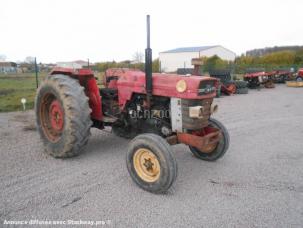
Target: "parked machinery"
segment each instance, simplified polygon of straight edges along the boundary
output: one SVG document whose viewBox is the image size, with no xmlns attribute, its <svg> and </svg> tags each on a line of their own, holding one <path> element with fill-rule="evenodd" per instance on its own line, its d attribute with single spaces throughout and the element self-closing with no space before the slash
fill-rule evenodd
<svg viewBox="0 0 303 228">
<path fill-rule="evenodd" d="M 300 68 L 297 73 L 296 77 L 296 81 L 301 82 L 303 81 L 303 68 Z"/>
<path fill-rule="evenodd" d="M 147 21 L 147 47 L 145 51 L 145 72 L 128 69 L 108 69 L 105 74 L 105 81 L 104 88 L 98 88 L 93 72 L 88 69 L 55 68 L 38 88 L 35 105 L 37 128 L 47 153 L 58 158 L 72 157 L 79 154 L 87 143 L 90 135 L 90 128 L 94 127 L 102 130 L 107 126 L 112 127 L 113 132 L 119 136 L 133 139 L 129 144 L 126 160 L 128 170 L 135 183 L 145 190 L 155 193 L 166 192 L 177 178 L 177 164 L 172 152 L 170 145 L 181 143 L 188 145 L 190 150 L 197 158 L 208 161 L 215 161 L 224 155 L 229 146 L 229 134 L 223 124 L 210 116 L 219 108 L 213 102 L 218 84 L 218 80 L 210 77 L 184 76 L 173 74 L 166 74 L 152 73 L 152 51 L 150 47 L 149 28 L 149 15 Z"/>
<path fill-rule="evenodd" d="M 281 69 L 277 70 L 274 70 L 270 72 L 267 73 L 268 75 L 272 77 L 273 81 L 276 83 L 284 83 L 289 80 L 291 80 L 293 74 L 290 70 L 286 69 Z"/>
<path fill-rule="evenodd" d="M 257 88 L 261 86 L 262 85 L 264 85 L 265 88 L 273 88 L 275 87 L 273 78 L 274 76 L 275 75 L 259 70 L 255 70 L 257 71 L 253 71 L 247 72 L 244 76 L 244 80 L 248 82 L 248 87 L 251 88 Z"/>
</svg>

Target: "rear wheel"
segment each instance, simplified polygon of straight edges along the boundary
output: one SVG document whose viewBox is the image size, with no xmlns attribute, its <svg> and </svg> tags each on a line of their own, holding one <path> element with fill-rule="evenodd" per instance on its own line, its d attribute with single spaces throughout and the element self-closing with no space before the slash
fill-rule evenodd
<svg viewBox="0 0 303 228">
<path fill-rule="evenodd" d="M 227 90 L 230 91 L 230 94 L 235 94 L 236 92 L 237 87 L 236 86 L 234 83 L 228 83 L 226 86 Z"/>
<path fill-rule="evenodd" d="M 247 87 L 245 88 L 237 88 L 236 93 L 237 94 L 248 94 L 248 88 Z"/>
<path fill-rule="evenodd" d="M 189 146 L 190 149 L 194 156 L 202 160 L 209 161 L 214 161 L 222 157 L 226 152 L 228 150 L 230 138 L 227 130 L 221 122 L 215 119 L 211 118 L 209 120 L 209 125 L 212 127 L 217 128 L 221 130 L 222 136 L 219 142 L 205 146 L 206 147 L 202 150 L 198 150 L 197 148 Z"/>
<path fill-rule="evenodd" d="M 260 83 L 258 79 L 259 78 L 252 78 L 248 80 L 247 88 L 248 86 L 248 88 L 253 89 L 259 88 L 260 84 Z"/>
<path fill-rule="evenodd" d="M 87 142 L 90 135 L 90 128 L 92 124 L 90 117 L 91 108 L 89 108 L 88 99 L 84 93 L 84 89 L 77 80 L 64 75 L 52 75 L 47 77 L 38 89 L 35 102 L 35 108 L 37 128 L 47 153 L 58 158 L 71 157 L 79 154 Z"/>
<path fill-rule="evenodd" d="M 129 146 L 126 159 L 127 167 L 131 177 L 138 186 L 147 191 L 154 193 L 162 193 L 167 191 L 171 186 L 175 180 L 177 175 L 177 164 L 175 159 L 172 154 L 170 145 L 161 137 L 157 135 L 153 134 L 141 134 L 135 138 L 131 141 Z"/>
<path fill-rule="evenodd" d="M 275 88 L 275 85 L 273 81 L 272 80 L 268 80 L 265 84 L 265 86 L 264 84 L 265 88 Z"/>
<path fill-rule="evenodd" d="M 287 75 L 281 75 L 279 79 L 280 84 L 281 83 L 285 83 L 285 82 L 287 79 Z"/>
<path fill-rule="evenodd" d="M 301 82 L 303 81 L 303 77 L 300 77 L 300 76 L 296 78 L 296 81 Z"/>
<path fill-rule="evenodd" d="M 249 84 L 245 81 L 241 80 L 236 80 L 238 81 L 234 81 L 234 85 L 235 84 L 237 89 L 242 88 L 247 88 L 247 84 Z"/>
</svg>

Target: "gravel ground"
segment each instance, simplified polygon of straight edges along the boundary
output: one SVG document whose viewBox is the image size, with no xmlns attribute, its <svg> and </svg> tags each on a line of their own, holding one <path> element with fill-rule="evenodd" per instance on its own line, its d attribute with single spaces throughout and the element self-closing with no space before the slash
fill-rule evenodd
<svg viewBox="0 0 303 228">
<path fill-rule="evenodd" d="M 303 227 L 303 107 L 302 103 L 303 89 L 297 88 L 289 88 L 284 85 L 279 85 L 274 89 L 250 90 L 249 94 L 221 98 L 216 100 L 219 105 L 219 113 L 214 116 L 222 121 L 230 132 L 231 144 L 228 152 L 223 158 L 213 163 L 201 161 L 193 157 L 186 146 L 180 145 L 172 147 L 178 163 L 178 177 L 174 185 L 166 195 L 156 195 L 143 191 L 134 184 L 128 174 L 125 163 L 125 152 L 128 142 L 109 133 L 93 129 L 91 138 L 85 152 L 76 158 L 62 160 L 53 158 L 43 153 L 43 148 L 33 124 L 33 112 L 0 113 L 0 226 L 9 227 L 3 225 L 3 220 L 54 220 L 65 221 L 69 220 L 100 221 L 111 227 Z"/>
</svg>

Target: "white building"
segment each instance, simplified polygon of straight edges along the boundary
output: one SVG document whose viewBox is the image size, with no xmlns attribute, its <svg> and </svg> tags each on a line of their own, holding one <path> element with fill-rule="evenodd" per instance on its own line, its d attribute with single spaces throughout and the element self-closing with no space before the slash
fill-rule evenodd
<svg viewBox="0 0 303 228">
<path fill-rule="evenodd" d="M 78 60 L 70 62 L 57 62 L 56 65 L 58 67 L 69 68 L 80 69 L 88 66 L 88 61 Z M 89 65 L 92 66 L 92 64 Z"/>
<path fill-rule="evenodd" d="M 83 66 L 79 64 L 74 62 L 57 62 L 56 65 L 58 67 L 66 68 L 81 69 L 82 67 Z"/>
<path fill-rule="evenodd" d="M 230 50 L 227 49 L 222 46 L 218 45 L 214 46 L 210 46 L 192 47 L 187 47 L 179 48 L 162 52 L 159 53 L 159 58 L 161 66 L 161 71 L 164 72 L 173 72 L 177 71 L 178 68 L 194 68 L 191 64 L 192 57 L 193 58 L 199 58 L 204 56 L 209 57 L 216 55 L 220 57 L 221 59 L 230 61 L 234 61 L 236 57 L 236 54 Z"/>
</svg>

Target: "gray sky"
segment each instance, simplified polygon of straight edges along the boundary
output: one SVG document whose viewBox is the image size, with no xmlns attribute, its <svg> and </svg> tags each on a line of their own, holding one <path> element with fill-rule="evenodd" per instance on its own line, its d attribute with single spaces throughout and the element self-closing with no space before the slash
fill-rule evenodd
<svg viewBox="0 0 303 228">
<path fill-rule="evenodd" d="M 153 50 L 153 58 L 157 57 L 160 51 L 186 46 L 221 45 L 235 52 L 239 55 L 247 50 L 269 46 L 282 45 L 303 45 L 303 0 L 264 0 L 238 1 L 232 0 L 228 1 L 208 0 L 204 1 L 186 0 L 179 1 L 137 0 L 113 0 L 107 1 L 91 0 L 0 0 L 0 54 L 5 54 L 8 60 L 23 60 L 27 56 L 37 56 L 39 62 L 48 62 L 65 61 L 90 58 L 93 62 L 98 61 L 131 59 L 136 51 L 144 52 L 146 39 L 145 14 L 151 14 L 151 43 Z"/>
</svg>

